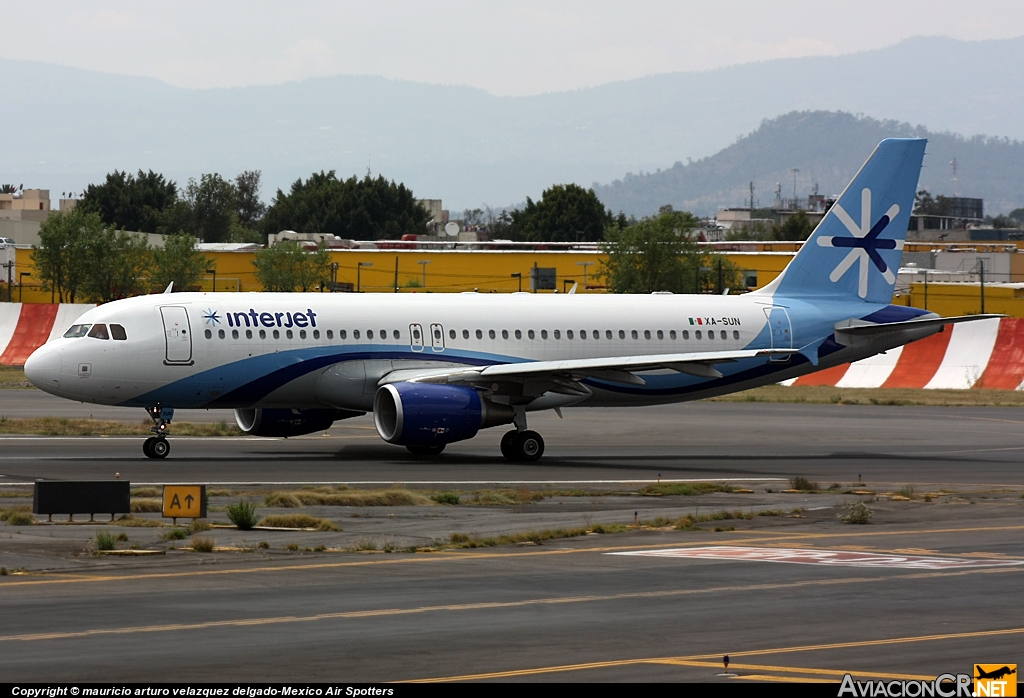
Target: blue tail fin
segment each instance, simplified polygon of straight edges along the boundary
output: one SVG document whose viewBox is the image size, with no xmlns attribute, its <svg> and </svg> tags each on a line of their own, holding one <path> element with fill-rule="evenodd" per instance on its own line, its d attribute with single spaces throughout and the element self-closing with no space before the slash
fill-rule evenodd
<svg viewBox="0 0 1024 698">
<path fill-rule="evenodd" d="M 887 139 L 882 141 L 817 227 L 806 243 L 778 278 L 759 292 L 765 294 L 792 297 L 814 296 L 862 300 L 873 303 L 891 302 L 926 145 L 925 139 Z"/>
</svg>

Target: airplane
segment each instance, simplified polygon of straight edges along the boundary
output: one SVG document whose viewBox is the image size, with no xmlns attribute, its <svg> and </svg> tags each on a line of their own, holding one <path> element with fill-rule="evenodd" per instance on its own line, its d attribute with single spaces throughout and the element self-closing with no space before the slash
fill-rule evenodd
<svg viewBox="0 0 1024 698">
<path fill-rule="evenodd" d="M 944 330 L 944 325 L 1001 316 L 981 315 L 943 318 L 921 309 L 890 304 L 927 142 L 923 139 L 886 139 L 880 143 L 780 276 L 759 290 L 740 295 L 482 294 L 163 293 L 118 300 L 89 310 L 61 337 L 37 349 L 24 365 L 27 379 L 45 392 L 81 402 L 145 408 L 155 424 L 142 449 L 149 458 L 164 458 L 169 454 L 168 428 L 176 408 L 231 408 L 244 434 L 284 438 L 325 430 L 336 421 L 372 412 L 376 430 L 385 441 L 422 456 L 438 456 L 448 444 L 472 438 L 482 429 L 512 424 L 501 440 L 500 452 L 511 462 L 536 461 L 545 451 L 543 436 L 528 428 L 527 413 L 573 407 L 657 405 L 712 397 L 773 383 L 871 356 Z"/>
</svg>

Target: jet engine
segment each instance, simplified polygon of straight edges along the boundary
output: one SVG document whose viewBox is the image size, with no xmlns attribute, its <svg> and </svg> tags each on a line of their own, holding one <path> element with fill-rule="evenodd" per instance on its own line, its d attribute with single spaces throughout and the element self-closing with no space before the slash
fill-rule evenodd
<svg viewBox="0 0 1024 698">
<path fill-rule="evenodd" d="M 490 403 L 471 387 L 407 382 L 399 382 L 379 387 L 374 399 L 374 422 L 380 436 L 389 443 L 411 446 L 440 446 L 474 437 L 480 429 L 513 422 L 515 412 L 509 406 Z"/>
<path fill-rule="evenodd" d="M 236 424 L 244 433 L 256 436 L 273 437 L 285 437 L 298 436 L 328 429 L 335 421 L 362 415 L 362 412 L 333 409 L 281 409 L 253 408 L 253 409 L 234 409 Z"/>
</svg>

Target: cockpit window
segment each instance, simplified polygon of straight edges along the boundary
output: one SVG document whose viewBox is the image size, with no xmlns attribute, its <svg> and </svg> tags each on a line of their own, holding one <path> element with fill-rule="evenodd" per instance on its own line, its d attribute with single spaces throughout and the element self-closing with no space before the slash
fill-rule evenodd
<svg viewBox="0 0 1024 698">
<path fill-rule="evenodd" d="M 105 324 L 95 324 L 88 333 L 89 337 L 105 340 L 109 339 L 107 328 Z"/>
<path fill-rule="evenodd" d="M 63 336 L 65 338 L 78 338 L 86 336 L 92 324 L 76 324 L 69 328 Z"/>
<path fill-rule="evenodd" d="M 127 338 L 125 330 L 122 325 L 116 324 L 110 324 L 110 332 L 113 340 L 126 340 Z"/>
</svg>

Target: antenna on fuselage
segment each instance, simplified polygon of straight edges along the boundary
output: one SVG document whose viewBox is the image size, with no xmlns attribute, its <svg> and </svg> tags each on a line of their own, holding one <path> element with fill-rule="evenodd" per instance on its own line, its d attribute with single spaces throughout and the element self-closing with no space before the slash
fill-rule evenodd
<svg viewBox="0 0 1024 698">
<path fill-rule="evenodd" d="M 168 294 L 173 292 L 173 279 L 168 285 L 163 293 Z"/>
</svg>

